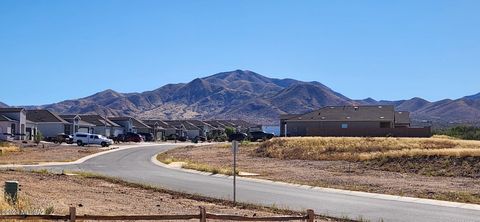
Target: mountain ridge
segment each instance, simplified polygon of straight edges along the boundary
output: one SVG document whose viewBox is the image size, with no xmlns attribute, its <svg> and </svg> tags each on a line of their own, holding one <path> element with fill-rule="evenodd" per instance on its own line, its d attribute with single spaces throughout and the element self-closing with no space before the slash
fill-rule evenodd
<svg viewBox="0 0 480 222">
<path fill-rule="evenodd" d="M 183 119 L 202 119 L 223 118 L 242 119 L 254 122 L 265 123 L 277 123 L 279 114 L 294 113 L 302 113 L 330 105 L 395 105 L 396 109 L 411 112 L 413 121 L 435 121 L 445 123 L 478 123 L 480 116 L 480 93 L 453 100 L 449 99 L 431 102 L 418 97 L 405 100 L 391 101 L 368 98 L 361 100 L 353 100 L 335 91 L 319 82 L 306 82 L 288 78 L 284 79 L 270 78 L 248 70 L 233 70 L 235 71 L 222 72 L 209 76 L 195 79 L 187 83 L 168 84 L 153 90 L 136 93 L 122 93 L 109 89 L 78 99 L 73 99 L 40 106 L 25 106 L 29 108 L 45 108 L 62 114 L 83 113 L 95 113 L 111 115 L 129 115 L 144 118 Z"/>
</svg>

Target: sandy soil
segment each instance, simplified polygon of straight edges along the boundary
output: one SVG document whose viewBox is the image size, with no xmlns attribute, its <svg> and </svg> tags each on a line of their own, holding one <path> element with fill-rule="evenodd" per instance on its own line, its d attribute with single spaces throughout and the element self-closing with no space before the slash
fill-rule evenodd
<svg viewBox="0 0 480 222">
<path fill-rule="evenodd" d="M 86 178 L 78 176 L 57 175 L 10 171 L 0 171 L 0 181 L 13 180 L 18 180 L 22 186 L 20 194 L 21 198 L 25 198 L 32 206 L 32 208 L 54 208 L 54 214 L 68 214 L 68 206 L 77 206 L 77 214 L 112 215 L 131 215 L 172 214 L 199 214 L 199 206 L 204 206 L 211 213 L 227 214 L 247 216 L 264 216 L 279 215 L 269 211 L 258 209 L 238 209 L 218 203 L 189 199 L 180 195 L 170 194 L 159 191 L 134 187 L 123 184 L 109 182 L 105 180 L 92 178 Z M 322 219 L 317 221 L 331 221 Z"/>
<path fill-rule="evenodd" d="M 271 158 L 255 157 L 254 152 L 256 146 L 240 147 L 238 159 L 238 164 L 240 171 L 260 174 L 257 178 L 327 187 L 353 190 L 387 194 L 436 199 L 480 204 L 480 184 L 475 178 L 459 177 L 447 177 L 425 176 L 412 173 L 399 173 L 375 169 L 361 162 L 286 160 Z M 167 152 L 168 156 L 172 156 L 176 159 L 202 163 L 221 168 L 230 167 L 232 163 L 232 150 L 224 145 L 211 145 L 207 146 L 180 148 Z"/>
<path fill-rule="evenodd" d="M 41 143 L 39 146 L 29 146 L 20 148 L 20 152 L 10 152 L 0 155 L 0 164 L 36 164 L 44 162 L 65 162 L 74 161 L 83 157 L 109 149 L 113 147 L 108 148 L 104 148 L 97 146 L 79 147 L 75 145 L 55 145 L 49 144 L 43 147 Z"/>
</svg>

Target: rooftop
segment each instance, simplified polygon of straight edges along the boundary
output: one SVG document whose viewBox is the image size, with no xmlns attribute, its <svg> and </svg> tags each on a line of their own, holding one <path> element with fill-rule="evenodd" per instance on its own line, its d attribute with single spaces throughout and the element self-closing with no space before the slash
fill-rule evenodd
<svg viewBox="0 0 480 222">
<path fill-rule="evenodd" d="M 44 109 L 38 109 L 36 110 L 27 110 L 27 112 L 26 116 L 27 120 L 38 123 L 40 122 L 59 123 L 69 123 L 56 114 L 48 110 Z"/>
</svg>

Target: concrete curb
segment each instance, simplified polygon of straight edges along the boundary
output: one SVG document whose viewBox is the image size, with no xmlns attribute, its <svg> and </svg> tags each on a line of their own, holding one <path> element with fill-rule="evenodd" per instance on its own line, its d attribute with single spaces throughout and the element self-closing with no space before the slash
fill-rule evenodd
<svg viewBox="0 0 480 222">
<path fill-rule="evenodd" d="M 358 191 L 354 191 L 330 188 L 319 187 L 276 181 L 267 180 L 265 179 L 249 178 L 237 176 L 237 180 L 260 183 L 264 184 L 288 186 L 298 188 L 309 190 L 316 190 L 324 192 L 354 196 L 393 201 L 397 201 L 413 203 L 418 203 L 439 206 L 457 208 L 473 210 L 480 210 L 480 205 L 454 202 L 437 200 L 420 198 L 398 196 L 385 194 L 371 193 Z M 151 162 L 158 166 L 170 169 L 189 173 L 200 174 L 200 175 L 216 177 L 233 179 L 233 177 L 228 175 L 220 174 L 215 174 L 203 172 L 195 170 L 179 168 L 170 166 L 157 160 L 156 158 L 157 154 L 151 157 Z"/>
</svg>

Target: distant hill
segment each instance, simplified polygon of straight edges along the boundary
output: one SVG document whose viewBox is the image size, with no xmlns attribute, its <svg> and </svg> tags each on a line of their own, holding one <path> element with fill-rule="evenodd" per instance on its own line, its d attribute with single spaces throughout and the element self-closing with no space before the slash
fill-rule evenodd
<svg viewBox="0 0 480 222">
<path fill-rule="evenodd" d="M 294 113 L 301 113 L 329 105 L 345 105 L 362 104 L 366 105 L 385 104 L 394 104 L 397 109 L 412 112 L 412 118 L 417 121 L 433 121 L 445 123 L 474 123 L 480 121 L 480 94 L 465 97 L 455 100 L 443 100 L 435 102 L 430 102 L 421 98 L 413 98 L 408 100 L 392 101 L 377 101 L 371 98 L 363 100 L 352 100 L 318 82 L 305 82 L 292 79 L 281 79 L 269 78 L 254 72 L 246 70 L 234 70 L 236 71 L 224 72 L 202 78 L 195 79 L 188 83 L 169 84 L 154 90 L 140 93 L 120 93 L 109 89 L 84 98 L 64 101 L 57 103 L 39 106 L 32 106 L 28 108 L 46 108 L 59 113 L 96 113 L 114 115 L 130 115 L 145 118 L 180 119 L 209 119 L 213 118 L 222 119 L 243 119 L 254 122 L 265 123 L 277 123 L 279 114 Z"/>
<path fill-rule="evenodd" d="M 0 102 L 0 108 L 8 107 L 8 105 L 4 103 Z"/>
</svg>

